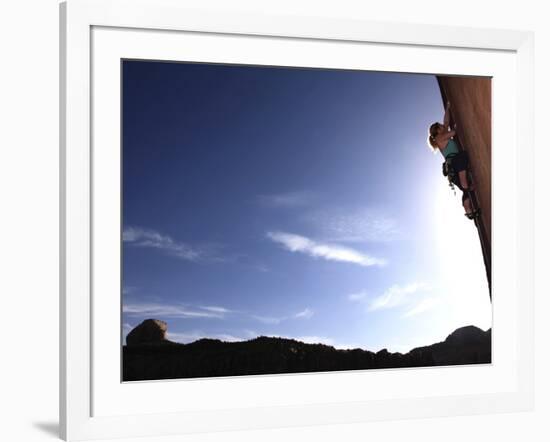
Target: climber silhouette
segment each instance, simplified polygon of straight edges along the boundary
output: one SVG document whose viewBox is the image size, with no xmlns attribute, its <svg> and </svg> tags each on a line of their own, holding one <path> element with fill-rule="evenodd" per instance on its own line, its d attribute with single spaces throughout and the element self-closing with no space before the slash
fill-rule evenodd
<svg viewBox="0 0 550 442">
<path fill-rule="evenodd" d="M 444 174 L 449 176 L 451 182 L 459 188 L 463 192 L 462 197 L 462 203 L 467 217 L 474 220 L 479 214 L 479 210 L 473 210 L 473 205 L 470 197 L 470 193 L 473 189 L 473 185 L 468 178 L 467 170 L 468 164 L 468 158 L 466 152 L 460 150 L 457 143 L 453 138 L 456 133 L 455 129 L 450 129 L 450 109 L 451 105 L 448 100 L 446 106 L 443 123 L 436 122 L 431 125 L 429 129 L 429 133 L 428 142 L 433 151 L 439 150 L 445 158 L 444 169 Z"/>
</svg>

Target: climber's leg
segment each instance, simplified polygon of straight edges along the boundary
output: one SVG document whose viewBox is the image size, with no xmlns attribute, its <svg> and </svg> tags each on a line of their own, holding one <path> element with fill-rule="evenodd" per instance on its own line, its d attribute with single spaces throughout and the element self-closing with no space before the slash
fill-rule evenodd
<svg viewBox="0 0 550 442">
<path fill-rule="evenodd" d="M 467 191 L 463 191 L 462 201 L 463 205 L 466 215 L 471 214 L 472 212 L 472 206 L 471 201 L 467 194 Z"/>
<path fill-rule="evenodd" d="M 470 177 L 468 177 L 468 165 L 469 163 L 467 153 L 464 151 L 462 151 L 454 157 L 453 157 L 452 161 L 452 165 L 458 176 L 459 186 L 462 190 L 468 189 L 469 190 L 473 190 L 473 186 Z"/>
<path fill-rule="evenodd" d="M 458 172 L 461 188 L 464 189 L 471 189 L 470 183 L 468 181 L 467 171 L 465 170 L 461 170 Z"/>
<path fill-rule="evenodd" d="M 469 191 L 463 191 L 462 200 L 463 205 L 465 212 L 465 216 L 472 220 L 479 217 L 480 215 L 480 209 L 478 208 L 474 210 L 474 209 L 469 193 Z"/>
</svg>

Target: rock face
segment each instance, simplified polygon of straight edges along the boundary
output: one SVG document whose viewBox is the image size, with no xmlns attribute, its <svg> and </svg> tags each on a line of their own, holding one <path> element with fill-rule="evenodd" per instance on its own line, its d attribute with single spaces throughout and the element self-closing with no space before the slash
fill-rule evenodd
<svg viewBox="0 0 550 442">
<path fill-rule="evenodd" d="M 451 124 L 456 124 L 457 140 L 459 144 L 468 154 L 470 161 L 470 166 L 476 188 L 475 193 L 481 209 L 481 217 L 478 229 L 484 258 L 489 287 L 491 283 L 491 78 L 485 77 L 438 76 L 437 78 L 444 103 L 451 101 Z"/>
<path fill-rule="evenodd" d="M 405 354 L 389 352 L 385 349 L 376 353 L 362 349 L 338 350 L 333 347 L 321 344 L 307 344 L 296 340 L 270 337 L 259 337 L 245 342 L 225 342 L 205 338 L 185 345 L 162 340 L 155 343 L 148 340 L 123 347 L 123 381 L 205 377 L 330 371 L 385 368 L 416 367 L 486 363 L 491 363 L 491 331 L 484 332 L 473 325 L 456 330 L 446 340 L 429 346 L 416 348 Z"/>
<path fill-rule="evenodd" d="M 134 346 L 144 344 L 157 344 L 170 342 L 166 340 L 167 324 L 166 322 L 154 319 L 147 319 L 130 331 L 126 338 L 127 346 Z"/>
</svg>

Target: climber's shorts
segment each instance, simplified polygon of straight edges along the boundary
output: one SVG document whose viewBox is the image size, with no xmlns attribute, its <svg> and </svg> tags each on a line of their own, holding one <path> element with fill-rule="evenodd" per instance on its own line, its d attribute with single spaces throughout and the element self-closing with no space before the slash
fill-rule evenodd
<svg viewBox="0 0 550 442">
<path fill-rule="evenodd" d="M 462 151 L 452 157 L 451 160 L 451 166 L 456 173 L 457 173 L 461 171 L 467 170 L 468 163 L 468 159 L 467 155 L 465 151 Z"/>
</svg>

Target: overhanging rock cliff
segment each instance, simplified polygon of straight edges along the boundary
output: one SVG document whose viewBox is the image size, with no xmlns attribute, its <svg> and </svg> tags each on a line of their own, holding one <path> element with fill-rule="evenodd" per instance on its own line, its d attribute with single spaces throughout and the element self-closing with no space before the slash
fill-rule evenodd
<svg viewBox="0 0 550 442">
<path fill-rule="evenodd" d="M 451 101 L 451 124 L 456 124 L 456 138 L 459 144 L 468 154 L 470 161 L 470 166 L 476 189 L 475 193 L 481 212 L 481 217 L 476 224 L 479 234 L 481 246 L 485 264 L 489 290 L 491 286 L 491 78 L 482 77 L 437 76 L 444 104 Z"/>
</svg>

